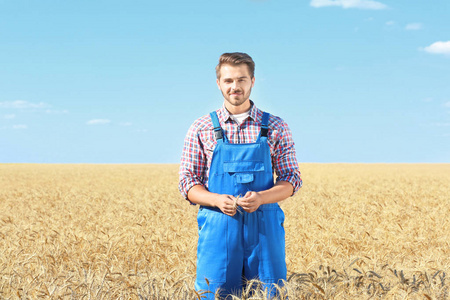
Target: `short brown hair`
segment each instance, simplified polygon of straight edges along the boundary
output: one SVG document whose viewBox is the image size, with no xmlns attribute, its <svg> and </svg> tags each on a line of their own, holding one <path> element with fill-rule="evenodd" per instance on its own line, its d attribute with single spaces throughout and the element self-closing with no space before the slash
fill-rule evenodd
<svg viewBox="0 0 450 300">
<path fill-rule="evenodd" d="M 246 64 L 248 68 L 251 78 L 255 77 L 254 76 L 255 64 L 253 60 L 248 54 L 239 52 L 236 52 L 232 53 L 224 53 L 220 56 L 219 60 L 219 64 L 216 67 L 216 75 L 218 79 L 220 76 L 220 70 L 223 64 L 224 65 L 233 65 Z"/>
</svg>

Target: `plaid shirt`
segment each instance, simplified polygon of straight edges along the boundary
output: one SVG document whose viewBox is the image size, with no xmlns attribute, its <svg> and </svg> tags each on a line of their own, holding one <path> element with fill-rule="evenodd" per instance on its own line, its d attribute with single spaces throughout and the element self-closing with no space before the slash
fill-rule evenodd
<svg viewBox="0 0 450 300">
<path fill-rule="evenodd" d="M 207 189 L 209 172 L 214 148 L 216 144 L 212 122 L 209 114 L 198 119 L 191 125 L 185 138 L 183 151 L 179 173 L 179 190 L 186 200 L 189 189 L 195 185 L 204 185 Z M 302 185 L 302 182 L 291 132 L 287 125 L 281 118 L 270 115 L 269 122 L 268 140 L 272 161 L 272 165 L 277 176 L 276 181 L 286 181 L 291 183 L 295 194 Z M 252 106 L 247 119 L 240 125 L 231 119 L 229 113 L 224 106 L 217 111 L 218 118 L 225 135 L 230 143 L 255 143 L 260 133 L 260 124 L 262 120 L 263 111 L 259 110 L 251 101 Z"/>
</svg>

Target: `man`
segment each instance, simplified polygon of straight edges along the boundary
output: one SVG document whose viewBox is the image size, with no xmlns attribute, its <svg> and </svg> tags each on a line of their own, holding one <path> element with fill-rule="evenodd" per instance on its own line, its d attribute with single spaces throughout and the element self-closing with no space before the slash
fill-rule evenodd
<svg viewBox="0 0 450 300">
<path fill-rule="evenodd" d="M 273 284 L 282 285 L 287 273 L 285 259 L 284 214 L 277 203 L 294 194 L 302 184 L 291 133 L 287 125 L 282 119 L 259 110 L 249 98 L 255 82 L 254 71 L 255 65 L 251 57 L 244 53 L 223 53 L 216 68 L 217 84 L 224 97 L 224 103 L 222 108 L 196 120 L 190 128 L 185 139 L 180 168 L 180 176 L 179 189 L 183 196 L 193 204 L 200 204 L 198 216 L 199 235 L 197 253 L 197 274 L 195 286 L 197 291 L 211 291 L 204 295 L 213 300 L 216 290 L 223 297 L 231 293 L 238 293 L 245 285 L 245 280 L 258 279 L 274 294 Z M 278 176 L 274 185 L 273 172 Z"/>
</svg>

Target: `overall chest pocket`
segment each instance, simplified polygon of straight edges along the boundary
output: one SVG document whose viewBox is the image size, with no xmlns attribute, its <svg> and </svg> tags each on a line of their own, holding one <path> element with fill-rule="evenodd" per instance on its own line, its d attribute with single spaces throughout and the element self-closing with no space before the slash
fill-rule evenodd
<svg viewBox="0 0 450 300">
<path fill-rule="evenodd" d="M 264 163 L 261 161 L 234 161 L 232 162 L 224 162 L 223 167 L 224 172 L 228 174 L 234 178 L 235 182 L 241 184 L 250 183 L 255 180 L 255 176 L 257 172 L 264 172 Z"/>
</svg>

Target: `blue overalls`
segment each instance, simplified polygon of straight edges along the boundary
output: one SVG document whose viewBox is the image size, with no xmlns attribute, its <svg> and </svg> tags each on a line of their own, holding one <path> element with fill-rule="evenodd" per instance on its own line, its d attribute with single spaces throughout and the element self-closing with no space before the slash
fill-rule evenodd
<svg viewBox="0 0 450 300">
<path fill-rule="evenodd" d="M 260 206 L 256 212 L 248 213 L 241 209 L 232 217 L 224 214 L 217 208 L 201 206 L 197 216 L 199 236 L 197 254 L 197 275 L 195 285 L 197 291 L 211 291 L 203 295 L 210 299 L 214 299 L 214 294 L 219 288 L 221 297 L 225 297 L 231 293 L 238 294 L 245 285 L 245 280 L 258 279 L 263 282 L 270 292 L 275 295 L 274 283 L 282 285 L 281 279 L 286 280 L 285 245 L 284 214 L 278 204 L 266 204 Z M 255 143 L 237 144 L 229 143 L 219 123 L 216 112 L 211 112 L 211 118 L 214 126 L 215 136 L 217 143 L 214 150 L 209 175 L 208 188 L 210 192 L 238 196 L 244 196 L 247 191 L 260 191 L 268 189 L 274 185 L 270 149 L 267 140 L 269 114 L 263 113 L 260 135 Z"/>
</svg>

